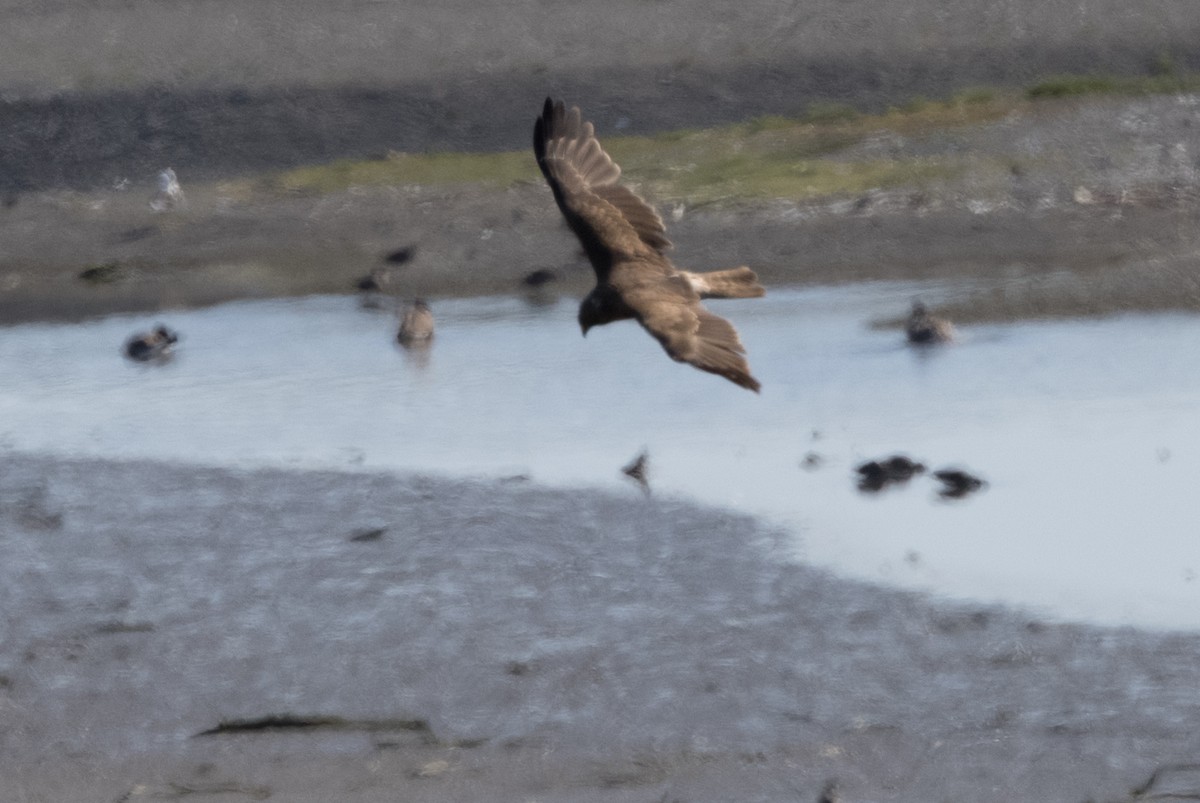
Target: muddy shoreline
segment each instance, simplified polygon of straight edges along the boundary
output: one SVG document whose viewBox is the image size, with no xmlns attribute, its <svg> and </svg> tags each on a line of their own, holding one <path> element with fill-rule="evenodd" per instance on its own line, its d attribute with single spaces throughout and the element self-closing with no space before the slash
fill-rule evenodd
<svg viewBox="0 0 1200 803">
<path fill-rule="evenodd" d="M 522 279 L 535 270 L 551 270 L 555 280 L 537 290 L 537 298 L 583 296 L 595 280 L 543 186 L 532 181 L 507 190 L 404 187 L 360 188 L 331 197 L 288 199 L 230 210 L 201 208 L 205 196 L 194 192 L 191 210 L 172 217 L 152 215 L 141 197 L 110 199 L 98 208 L 87 197 L 41 196 L 0 214 L 0 231 L 9 237 L 0 253 L 0 318 L 9 323 L 80 319 L 119 312 L 169 315 L 170 310 L 251 298 L 353 292 L 359 278 L 385 267 L 388 253 L 411 246 L 415 258 L 390 270 L 392 281 L 385 294 L 396 298 L 505 294 L 530 295 Z M 1200 242 L 1194 223 L 1200 204 L 1188 196 L 1153 205 L 1122 204 L 1083 206 L 1066 201 L 1058 208 L 1035 211 L 1009 206 L 978 214 L 954 199 L 935 209 L 855 209 L 853 204 L 765 205 L 696 210 L 670 226 L 676 263 L 701 270 L 748 263 L 769 286 L 837 284 L 866 281 L 967 279 L 979 282 L 978 292 L 938 303 L 963 322 L 1164 310 L 1200 310 L 1200 289 L 1194 272 Z M 82 274 L 93 267 L 112 268 L 112 277 L 90 282 Z"/>
<path fill-rule="evenodd" d="M 782 556 L 787 537 L 740 515 L 630 494 L 554 491 L 512 482 L 371 474 L 243 470 L 50 458 L 8 453 L 0 483 L 5 608 L 23 611 L 0 638 L 0 696 L 7 725 L 0 736 L 0 770 L 13 800 L 161 800 L 189 789 L 227 799 L 488 800 L 814 800 L 828 779 L 836 778 L 847 800 L 1121 800 L 1159 767 L 1193 760 L 1196 750 L 1197 635 L 1055 624 L 1019 611 L 944 602 L 833 577 Z M 199 736 L 220 723 L 270 716 L 318 717 L 311 727 Z M 382 531 L 376 538 L 354 540 L 364 527 Z"/>
<path fill-rule="evenodd" d="M 942 177 L 856 192 L 798 199 L 734 198 L 694 205 L 690 198 L 647 194 L 668 220 L 675 261 L 694 270 L 750 264 L 769 285 L 810 285 L 861 281 L 963 278 L 980 281 L 978 293 L 944 302 L 957 319 L 969 321 L 1162 310 L 1200 310 L 1200 287 L 1194 277 L 1200 242 L 1195 220 L 1200 211 L 1200 106 L 1193 95 L 1102 97 L 1019 105 L 1001 119 L 914 133 L 881 127 L 847 147 L 820 158 L 830 164 L 936 164 Z M 529 157 L 529 177 L 502 188 L 473 183 L 434 185 L 364 185 L 319 192 L 284 191 L 265 181 L 196 181 L 181 169 L 188 206 L 159 214 L 149 208 L 154 184 L 148 177 L 85 191 L 56 189 L 16 194 L 0 211 L 0 319 L 10 322 L 78 319 L 115 312 L 154 313 L 236 299 L 352 292 L 359 277 L 387 266 L 386 255 L 410 247 L 415 258 L 391 270 L 388 293 L 399 298 L 525 293 L 522 279 L 535 269 L 553 271 L 556 279 L 541 292 L 578 297 L 587 291 L 592 275 Z M 98 267 L 103 279 L 89 282 L 87 272 Z"/>
</svg>

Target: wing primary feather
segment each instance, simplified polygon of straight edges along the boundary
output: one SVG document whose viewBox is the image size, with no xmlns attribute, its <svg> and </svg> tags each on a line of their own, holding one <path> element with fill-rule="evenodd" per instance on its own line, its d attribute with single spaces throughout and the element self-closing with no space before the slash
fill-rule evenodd
<svg viewBox="0 0 1200 803">
<path fill-rule="evenodd" d="M 606 271 L 616 251 L 628 254 L 636 252 L 638 241 L 660 254 L 671 247 L 661 217 L 641 198 L 618 183 L 622 172 L 595 137 L 593 123 L 584 120 L 578 106 L 567 110 L 562 102 L 547 98 L 542 114 L 535 123 L 534 136 L 535 156 L 561 210 L 600 274 Z M 615 214 L 605 212 L 610 207 Z"/>
</svg>

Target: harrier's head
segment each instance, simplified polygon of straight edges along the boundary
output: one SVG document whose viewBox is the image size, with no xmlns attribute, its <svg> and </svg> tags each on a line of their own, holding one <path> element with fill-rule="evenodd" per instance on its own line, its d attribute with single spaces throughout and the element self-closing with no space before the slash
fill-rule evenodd
<svg viewBox="0 0 1200 803">
<path fill-rule="evenodd" d="M 606 285 L 599 285 L 585 297 L 580 305 L 578 319 L 584 337 L 590 328 L 633 317 L 633 313 L 628 308 L 618 294 L 613 291 Z"/>
<path fill-rule="evenodd" d="M 594 326 L 605 323 L 601 318 L 600 314 L 601 310 L 599 301 L 589 294 L 581 303 L 578 314 L 578 320 L 582 334 L 586 337 L 588 330 Z"/>
</svg>

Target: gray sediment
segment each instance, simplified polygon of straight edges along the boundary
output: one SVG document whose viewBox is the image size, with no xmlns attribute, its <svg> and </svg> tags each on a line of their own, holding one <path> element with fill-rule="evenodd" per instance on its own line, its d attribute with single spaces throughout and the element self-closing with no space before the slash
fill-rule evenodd
<svg viewBox="0 0 1200 803">
<path fill-rule="evenodd" d="M 9 452 L 0 479 L 0 582 L 6 614 L 0 649 L 5 728 L 0 733 L 0 773 L 34 788 L 96 768 L 111 798 L 149 779 L 180 784 L 196 764 L 213 764 L 241 783 L 285 790 L 299 776 L 300 755 L 331 768 L 325 783 L 356 777 L 357 757 L 394 752 L 396 783 L 456 783 L 478 794 L 497 782 L 496 800 L 515 799 L 542 783 L 559 799 L 648 799 L 687 788 L 689 800 L 774 799 L 782 788 L 816 789 L 831 775 L 865 799 L 1114 799 L 1160 766 L 1195 756 L 1199 636 L 1051 623 L 1019 611 L 952 603 L 842 579 L 789 557 L 798 534 L 772 530 L 745 516 L 670 499 L 424 476 L 227 469 L 42 457 Z M 337 723 L 191 738 L 225 722 Z M 476 769 L 435 782 L 412 769 L 438 760 Z M 352 540 L 364 527 L 387 530 L 369 543 Z"/>
</svg>

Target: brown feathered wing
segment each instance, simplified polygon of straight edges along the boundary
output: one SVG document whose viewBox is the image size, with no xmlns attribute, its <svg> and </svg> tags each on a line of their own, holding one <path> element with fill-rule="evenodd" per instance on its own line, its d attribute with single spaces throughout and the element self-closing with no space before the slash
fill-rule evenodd
<svg viewBox="0 0 1200 803">
<path fill-rule="evenodd" d="M 618 183 L 621 171 L 596 140 L 592 123 L 584 121 L 577 106 L 566 111 L 563 103 L 547 98 L 542 114 L 535 123 L 534 144 L 535 157 L 570 228 L 578 237 L 597 275 L 597 281 L 614 289 L 645 329 L 657 339 L 672 358 L 726 378 L 757 393 L 760 384 L 750 375 L 743 346 L 734 327 L 726 320 L 709 312 L 700 303 L 700 296 L 664 255 L 671 246 L 661 217 L 635 193 Z"/>
<path fill-rule="evenodd" d="M 722 376 L 742 387 L 758 392 L 761 384 L 750 374 L 744 347 L 734 326 L 727 320 L 710 312 L 699 303 L 699 297 L 682 276 L 672 276 L 656 282 L 639 282 L 623 292 L 624 301 L 637 313 L 639 323 L 658 340 L 672 359 L 690 364 L 699 369 Z"/>
<path fill-rule="evenodd" d="M 596 140 L 592 123 L 583 121 L 579 108 L 574 107 L 568 112 L 561 101 L 556 103 L 547 98 L 542 116 L 535 123 L 534 148 L 537 161 L 568 224 L 580 241 L 601 282 L 606 281 L 613 262 L 640 253 L 662 253 L 670 247 L 662 220 L 654 210 L 633 192 L 618 183 L 621 171 Z"/>
</svg>

